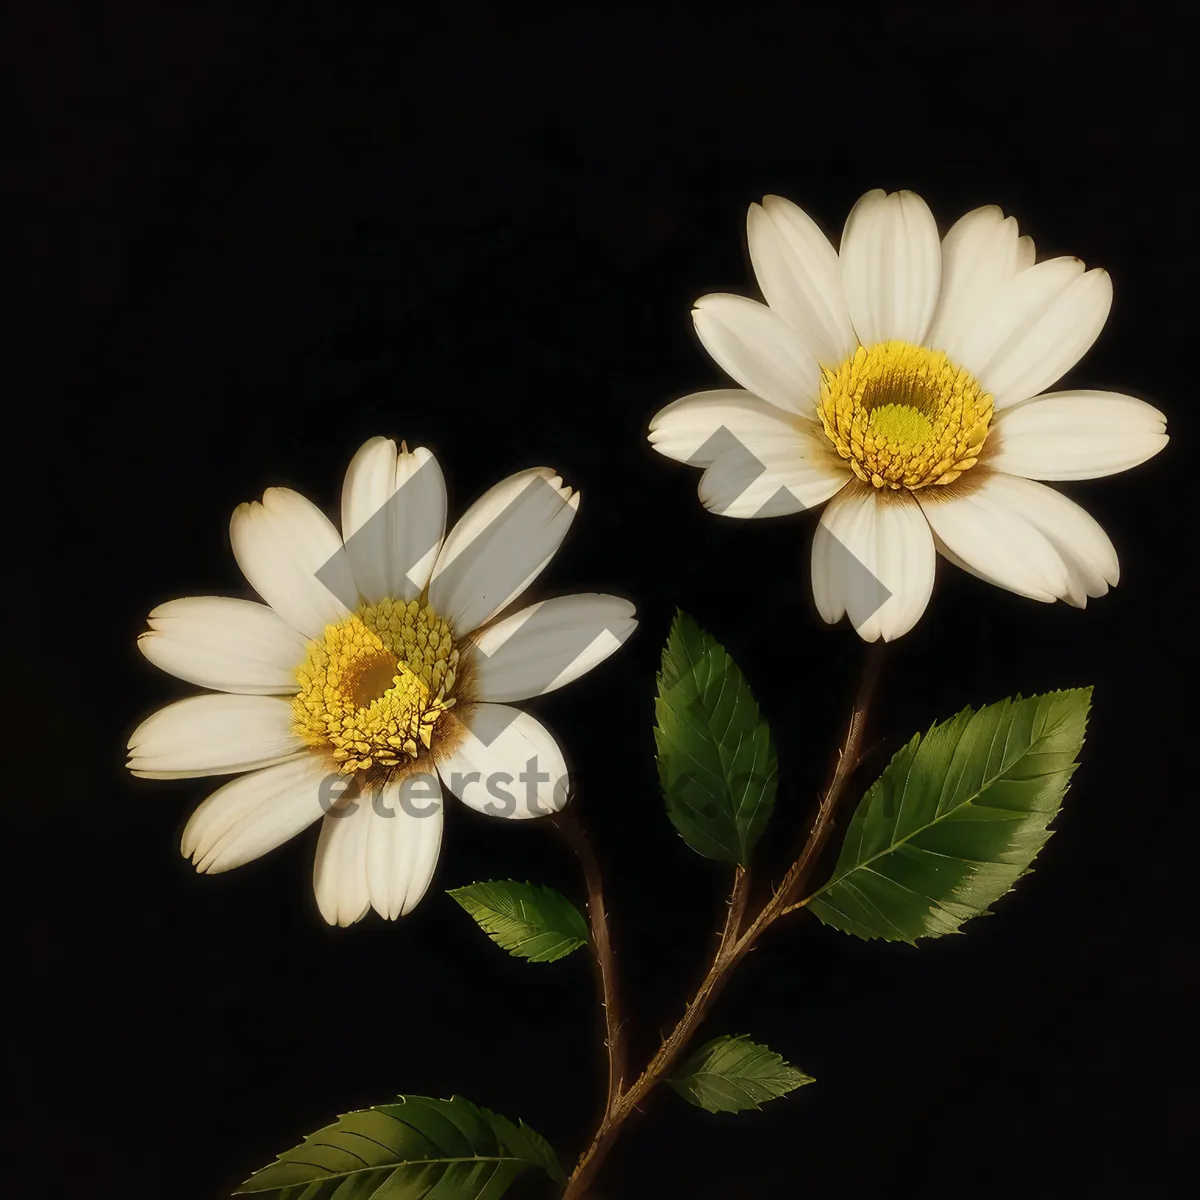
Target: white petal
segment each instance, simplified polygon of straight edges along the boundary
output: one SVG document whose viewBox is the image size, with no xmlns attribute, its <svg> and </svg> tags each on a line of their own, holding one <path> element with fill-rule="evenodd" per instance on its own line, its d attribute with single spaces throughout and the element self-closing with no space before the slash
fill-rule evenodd
<svg viewBox="0 0 1200 1200">
<path fill-rule="evenodd" d="M 1069 391 L 1041 395 L 1000 412 L 987 438 L 987 464 L 995 470 L 1032 479 L 1053 480 L 1090 479 L 1114 474 L 1138 465 L 1159 452 L 1169 440 L 1165 432 L 1165 415 L 1142 400 L 1117 393 L 1098 391 Z"/>
<path fill-rule="evenodd" d="M 379 915 L 389 920 L 406 915 L 414 909 L 428 890 L 437 865 L 442 837 L 444 808 L 438 775 L 421 773 L 407 776 L 387 785 L 379 795 L 371 798 L 366 864 L 367 884 L 371 905 Z"/>
<path fill-rule="evenodd" d="M 473 689 L 480 700 L 496 702 L 514 701 L 544 694 L 568 683 L 592 669 L 622 645 L 636 626 L 634 605 L 619 597 L 597 594 L 582 594 L 560 597 L 529 606 L 477 634 L 471 656 Z"/>
<path fill-rule="evenodd" d="M 150 778 L 182 778 L 243 772 L 269 766 L 311 752 L 293 733 L 292 705 L 288 699 L 274 696 L 213 694 L 185 698 L 162 708 L 140 724 L 129 739 L 129 768 L 135 776 Z"/>
<path fill-rule="evenodd" d="M 1019 493 L 1019 485 L 1027 482 L 999 473 L 987 473 L 977 468 L 981 476 L 970 490 L 958 494 L 933 487 L 915 493 L 939 542 L 979 577 L 1028 598 L 1046 602 L 1069 595 L 1072 586 L 1070 570 L 1056 546 L 1027 515 L 1028 501 Z"/>
<path fill-rule="evenodd" d="M 395 919 L 412 911 L 427 891 L 437 865 L 443 829 L 443 805 L 439 781 L 433 773 L 420 773 L 393 780 L 380 789 L 354 789 L 325 815 L 314 863 L 314 892 L 322 917 L 331 925 L 347 926 L 360 920 L 372 906 L 384 919 Z"/>
<path fill-rule="evenodd" d="M 793 202 L 777 196 L 765 196 L 762 205 L 751 205 L 747 217 L 748 245 L 758 283 L 770 307 L 788 323 L 816 361 L 834 368 L 853 353 L 857 342 L 844 295 L 838 254 L 815 222 Z"/>
<path fill-rule="evenodd" d="M 204 688 L 247 694 L 286 694 L 298 691 L 295 670 L 305 660 L 307 639 L 270 608 L 257 602 L 225 597 L 191 597 L 170 601 L 153 609 L 148 618 L 150 630 L 139 636 L 138 647 L 149 661 L 164 671 Z"/>
<path fill-rule="evenodd" d="M 438 461 L 427 448 L 420 447 L 411 452 L 398 451 L 394 441 L 377 436 L 362 446 L 349 465 L 342 490 L 342 532 L 358 592 L 372 605 L 386 598 L 413 599 L 419 596 L 429 580 L 445 530 L 447 503 L 445 483 Z"/>
<path fill-rule="evenodd" d="M 329 804 L 330 766 L 322 757 L 312 754 L 233 779 L 208 797 L 194 812 L 183 832 L 181 850 L 201 872 L 216 873 L 235 868 L 274 849 L 313 823 Z"/>
<path fill-rule="evenodd" d="M 848 481 L 851 472 L 832 450 L 820 427 L 743 392 L 726 390 L 694 394 L 669 404 L 652 419 L 649 438 L 656 450 L 672 458 L 708 468 L 700 481 L 699 494 L 705 506 L 721 515 L 742 518 L 775 516 L 802 511 L 824 502 Z"/>
<path fill-rule="evenodd" d="M 550 560 L 566 535 L 580 500 L 550 468 L 536 468 L 510 476 L 489 490 L 463 515 L 447 537 L 435 565 L 429 589 L 429 600 L 436 612 L 445 617 L 460 636 L 473 631 L 524 591 Z"/>
<path fill-rule="evenodd" d="M 698 495 L 704 507 L 722 516 L 737 518 L 763 518 L 794 514 L 815 508 L 837 493 L 853 478 L 843 462 L 830 452 L 816 432 L 811 437 L 767 448 L 742 449 L 722 455 L 705 471 L 698 486 Z"/>
<path fill-rule="evenodd" d="M 1026 479 L 1003 477 L 1006 502 L 1048 538 L 1060 555 L 1068 572 L 1068 586 L 1060 598 L 1077 607 L 1085 607 L 1087 598 L 1102 596 L 1119 581 L 1119 566 L 1116 550 L 1107 534 L 1095 519 L 1080 506 L 1056 490 Z"/>
<path fill-rule="evenodd" d="M 807 417 L 813 417 L 820 386 L 820 369 L 816 360 L 795 332 L 781 317 L 766 306 L 744 297 L 726 294 L 711 294 L 698 299 L 692 314 L 698 336 L 711 357 L 737 382 L 754 394 L 780 408 Z"/>
<path fill-rule="evenodd" d="M 444 785 L 469 807 L 488 815 L 517 819 L 545 816 L 562 809 L 569 797 L 570 780 L 562 753 L 552 735 L 533 716 L 506 705 L 484 703 L 476 705 L 468 717 L 465 738 L 452 754 L 437 764 Z"/>
<path fill-rule="evenodd" d="M 1036 251 L 1033 239 L 1028 235 L 1023 235 L 1018 239 L 1017 250 L 1017 272 L 1027 270 L 1035 264 L 1036 258 Z"/>
<path fill-rule="evenodd" d="M 291 625 L 310 638 L 320 637 L 327 625 L 345 619 L 357 593 L 339 534 L 327 517 L 306 498 L 287 488 L 268 488 L 262 501 L 239 505 L 231 520 L 230 534 L 236 560 L 251 586 Z"/>
<path fill-rule="evenodd" d="M 941 271 L 941 249 L 935 220 L 923 198 L 908 190 L 890 194 L 877 189 L 864 195 L 853 207 L 847 220 L 841 244 L 842 277 L 849 310 L 859 341 L 867 347 L 892 338 L 921 345 L 930 324 L 938 300 Z"/>
<path fill-rule="evenodd" d="M 754 447 L 764 447 L 781 441 L 795 440 L 799 426 L 795 416 L 743 390 L 721 389 L 691 394 L 673 402 L 659 411 L 650 422 L 649 439 L 655 450 L 669 458 L 696 466 L 708 466 L 738 441 Z"/>
<path fill-rule="evenodd" d="M 1087 272 L 1083 263 L 1076 258 L 1062 257 L 1045 261 L 1015 275 L 973 318 L 961 336 L 961 345 L 953 359 L 972 373 L 993 396 L 998 411 L 1026 399 L 1054 383 L 1086 353 L 1101 331 L 1111 306 L 1112 286 L 1108 273 L 1099 268 Z"/>
<path fill-rule="evenodd" d="M 334 808 L 324 816 L 314 862 L 313 885 L 319 911 L 328 924 L 346 927 L 361 919 L 371 907 L 367 868 L 367 854 L 373 817 L 371 796 L 359 794 L 356 798 Z"/>
<path fill-rule="evenodd" d="M 908 491 L 882 491 L 859 484 L 847 488 L 826 507 L 814 537 L 812 557 L 812 583 L 817 608 L 824 620 L 834 624 L 846 614 L 864 641 L 894 640 L 913 628 L 926 608 L 934 583 L 936 556 L 930 527 Z"/>
<path fill-rule="evenodd" d="M 1066 572 L 1066 584 L 1060 598 L 1072 606 L 1084 608 L 1088 599 L 1102 596 L 1119 581 L 1119 566 L 1115 548 L 1102 527 L 1082 508 L 1055 490 L 1026 479 L 1002 476 L 1007 481 L 1005 500 L 1019 516 L 1023 517 L 1049 541 L 1061 559 Z M 998 582 L 987 574 L 961 559 L 939 540 L 938 549 L 950 562 L 988 582 Z"/>
<path fill-rule="evenodd" d="M 924 343 L 932 348 L 943 350 L 955 362 L 963 331 L 970 328 L 972 319 L 995 298 L 1001 287 L 1032 262 L 1032 243 L 1020 237 L 1015 217 L 1006 217 L 998 206 L 985 206 L 967 213 L 950 228 L 942 242 L 942 279 L 937 309 Z"/>
</svg>

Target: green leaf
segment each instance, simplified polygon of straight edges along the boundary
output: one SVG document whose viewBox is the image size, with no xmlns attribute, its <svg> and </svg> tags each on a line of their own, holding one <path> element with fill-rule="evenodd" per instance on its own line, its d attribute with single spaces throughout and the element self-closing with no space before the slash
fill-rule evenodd
<svg viewBox="0 0 1200 1200">
<path fill-rule="evenodd" d="M 744 676 L 725 650 L 688 615 L 678 612 L 663 653 L 658 685 L 656 737 L 659 775 L 669 817 L 687 844 L 703 856 L 746 865 L 754 846 L 768 822 L 774 803 L 777 781 L 776 756 L 767 722 L 762 718 Z"/>
<path fill-rule="evenodd" d="M 403 1095 L 396 1102 L 346 1114 L 252 1176 L 234 1194 L 272 1197 L 276 1200 L 419 1200 L 436 1195 L 439 1200 L 499 1200 L 516 1177 L 531 1167 L 542 1170 L 560 1185 L 566 1179 L 549 1143 L 522 1123 L 518 1125 L 458 1097 L 445 1100 Z"/>
<path fill-rule="evenodd" d="M 917 938 L 950 934 L 1011 890 L 1052 834 L 1047 827 L 1059 810 L 1083 742 L 1090 702 L 1090 687 L 1000 702 L 977 711 L 967 709 L 901 748 L 863 798 L 848 828 L 831 880 L 806 902 L 821 921 L 856 936 L 914 943 Z"/>
<path fill-rule="evenodd" d="M 477 882 L 448 892 L 470 914 L 493 941 L 513 955 L 534 962 L 554 962 L 586 944 L 589 936 L 587 923 L 581 913 L 560 893 L 549 887 L 511 881 Z"/>
<path fill-rule="evenodd" d="M 710 1112 L 734 1112 L 759 1108 L 763 1102 L 780 1097 L 801 1086 L 813 1082 L 812 1078 L 786 1062 L 781 1056 L 743 1036 L 724 1036 L 710 1041 L 691 1056 L 668 1082 L 681 1095 L 690 1102 Z"/>
</svg>

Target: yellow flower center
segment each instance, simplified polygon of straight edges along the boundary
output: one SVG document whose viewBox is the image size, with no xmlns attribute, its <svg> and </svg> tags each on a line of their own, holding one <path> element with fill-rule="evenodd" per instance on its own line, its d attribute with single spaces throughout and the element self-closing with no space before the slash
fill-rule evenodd
<svg viewBox="0 0 1200 1200">
<path fill-rule="evenodd" d="M 326 628 L 322 637 L 310 642 L 306 661 L 296 670 L 300 689 L 292 702 L 296 734 L 314 747 L 330 749 L 340 772 L 349 774 L 374 768 L 390 769 L 416 759 L 423 750 L 429 751 L 437 722 L 456 702 L 452 695 L 459 659 L 447 622 L 426 605 L 387 599 L 376 605 L 361 605 L 356 613 L 340 623 Z"/>
<path fill-rule="evenodd" d="M 977 462 L 993 415 L 993 399 L 973 376 L 950 361 L 944 353 L 894 340 L 859 349 L 835 369 L 823 369 L 818 412 L 824 431 L 840 456 L 848 461 L 858 478 L 878 488 L 913 489 L 950 483 Z"/>
</svg>

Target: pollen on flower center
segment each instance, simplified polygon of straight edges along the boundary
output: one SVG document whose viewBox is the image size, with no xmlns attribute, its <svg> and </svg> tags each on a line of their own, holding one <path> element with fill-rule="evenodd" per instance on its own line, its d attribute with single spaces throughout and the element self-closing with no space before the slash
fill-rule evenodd
<svg viewBox="0 0 1200 1200">
<path fill-rule="evenodd" d="M 977 462 L 993 415 L 993 399 L 970 373 L 954 365 L 944 353 L 893 339 L 857 351 L 835 369 L 823 369 L 818 411 L 825 433 L 840 456 L 848 461 L 858 478 L 878 488 L 913 489 L 950 483 Z"/>
<path fill-rule="evenodd" d="M 455 703 L 454 690 L 459 659 L 447 622 L 425 604 L 384 599 L 377 605 L 363 605 L 343 622 L 326 627 L 323 636 L 310 642 L 307 658 L 295 673 L 301 688 L 293 701 L 295 731 L 311 746 L 329 749 L 341 773 L 351 774 L 373 768 L 390 769 L 413 760 L 430 749 L 438 721 Z"/>
</svg>

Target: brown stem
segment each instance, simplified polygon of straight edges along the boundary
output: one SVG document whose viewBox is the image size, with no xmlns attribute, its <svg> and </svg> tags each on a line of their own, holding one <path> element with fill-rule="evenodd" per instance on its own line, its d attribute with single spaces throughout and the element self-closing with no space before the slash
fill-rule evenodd
<svg viewBox="0 0 1200 1200">
<path fill-rule="evenodd" d="M 724 978 L 717 966 L 728 961 L 737 940 L 748 897 L 748 875 L 744 868 L 737 866 L 725 920 L 711 967 L 684 1015 L 634 1085 L 620 1096 L 601 1121 L 590 1145 L 575 1166 L 562 1200 L 574 1200 L 585 1195 L 624 1122 L 645 1094 L 676 1058 L 724 984 Z"/>
<path fill-rule="evenodd" d="M 859 688 L 854 701 L 842 745 L 839 749 L 833 773 L 820 802 L 805 845 L 768 907 L 778 899 L 782 906 L 777 916 L 789 910 L 788 906 L 809 879 L 834 828 L 833 818 L 847 783 L 864 757 L 862 742 L 871 701 L 877 684 L 882 661 L 882 641 L 869 645 Z"/>
<path fill-rule="evenodd" d="M 585 828 L 573 805 L 569 805 L 551 819 L 579 860 L 586 885 L 592 947 L 594 954 L 599 997 L 605 1024 L 608 1073 L 607 1093 L 602 1121 L 608 1120 L 620 1096 L 625 1074 L 625 1038 L 621 1019 L 614 957 L 606 914 L 601 870 Z"/>
<path fill-rule="evenodd" d="M 867 662 L 830 781 L 824 792 L 808 836 L 795 862 L 749 926 L 741 931 L 748 897 L 748 875 L 741 866 L 736 869 L 726 921 L 709 970 L 678 1022 L 639 1077 L 610 1104 L 590 1144 L 573 1171 L 562 1200 L 582 1200 L 627 1119 L 683 1051 L 740 962 L 773 923 L 798 905 L 792 902 L 811 875 L 833 830 L 835 811 L 862 756 L 862 737 L 881 662 L 881 646 L 878 642 L 869 648 Z"/>
<path fill-rule="evenodd" d="M 749 897 L 749 874 L 745 867 L 738 865 L 735 870 L 734 879 L 728 904 L 728 911 L 718 944 L 717 956 L 721 955 L 740 933 Z"/>
</svg>

